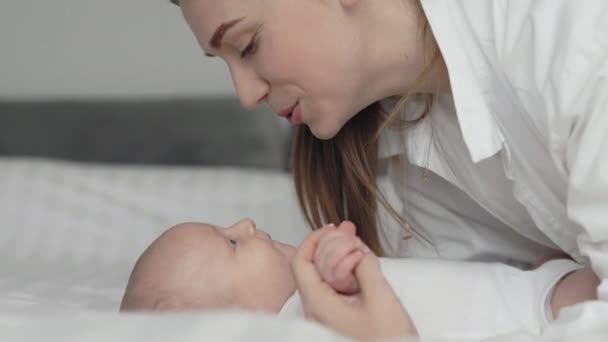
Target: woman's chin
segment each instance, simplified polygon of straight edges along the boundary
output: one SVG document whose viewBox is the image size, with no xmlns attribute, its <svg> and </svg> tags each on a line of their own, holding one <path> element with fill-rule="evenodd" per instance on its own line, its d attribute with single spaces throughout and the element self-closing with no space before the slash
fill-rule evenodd
<svg viewBox="0 0 608 342">
<path fill-rule="evenodd" d="M 324 125 L 320 123 L 319 123 L 315 125 L 313 124 L 309 124 L 308 126 L 313 135 L 318 139 L 323 140 L 327 140 L 331 139 L 335 137 L 339 131 L 341 127 L 335 127 L 332 125 Z"/>
</svg>

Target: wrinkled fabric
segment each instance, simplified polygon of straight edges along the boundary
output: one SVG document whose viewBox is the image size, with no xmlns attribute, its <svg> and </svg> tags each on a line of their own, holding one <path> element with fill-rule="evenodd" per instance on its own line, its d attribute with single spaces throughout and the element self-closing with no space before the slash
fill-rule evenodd
<svg viewBox="0 0 608 342">
<path fill-rule="evenodd" d="M 608 301 L 608 22 L 608 2 L 601 0 L 540 0 L 536 1 L 494 0 L 423 0 L 422 4 L 449 71 L 452 95 L 439 95 L 431 112 L 419 125 L 403 132 L 388 131 L 381 143 L 381 156 L 387 158 L 399 157 L 403 165 L 391 168 L 392 190 L 398 199 L 394 203 L 416 232 L 411 238 L 394 224 L 385 223 L 379 235 L 388 255 L 503 262 L 525 267 L 540 257 L 562 250 L 582 265 L 590 265 L 602 280 L 598 290 L 599 301 L 575 306 L 561 312 L 575 329 L 608 319 L 605 314 Z"/>
</svg>

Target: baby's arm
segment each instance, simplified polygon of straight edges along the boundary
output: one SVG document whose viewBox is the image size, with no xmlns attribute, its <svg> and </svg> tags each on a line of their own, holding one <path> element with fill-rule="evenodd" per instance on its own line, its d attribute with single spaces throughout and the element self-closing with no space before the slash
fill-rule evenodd
<svg viewBox="0 0 608 342">
<path fill-rule="evenodd" d="M 320 274 L 323 280 L 338 292 L 345 294 L 355 294 L 360 289 L 353 273 L 356 267 L 362 259 L 365 252 L 369 252 L 369 248 L 355 235 L 355 226 L 349 221 L 341 223 L 340 226 L 322 236 L 320 240 L 314 256 L 314 263 Z"/>
</svg>

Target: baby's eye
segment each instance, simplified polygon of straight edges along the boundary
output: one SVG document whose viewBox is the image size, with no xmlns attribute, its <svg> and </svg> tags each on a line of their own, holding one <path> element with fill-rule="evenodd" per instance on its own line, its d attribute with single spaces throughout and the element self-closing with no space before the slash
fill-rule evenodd
<svg viewBox="0 0 608 342">
<path fill-rule="evenodd" d="M 237 240 L 235 239 L 231 239 L 233 238 L 229 239 L 229 243 L 234 246 L 236 246 L 237 242 Z"/>
</svg>

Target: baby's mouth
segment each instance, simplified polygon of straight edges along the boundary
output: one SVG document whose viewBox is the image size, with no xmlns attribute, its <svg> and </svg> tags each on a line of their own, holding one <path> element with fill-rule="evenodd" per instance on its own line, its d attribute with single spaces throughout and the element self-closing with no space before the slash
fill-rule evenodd
<svg viewBox="0 0 608 342">
<path fill-rule="evenodd" d="M 265 239 L 271 241 L 273 241 L 271 235 L 261 230 L 257 230 L 257 234 L 260 238 Z"/>
</svg>

